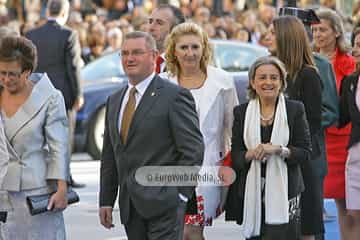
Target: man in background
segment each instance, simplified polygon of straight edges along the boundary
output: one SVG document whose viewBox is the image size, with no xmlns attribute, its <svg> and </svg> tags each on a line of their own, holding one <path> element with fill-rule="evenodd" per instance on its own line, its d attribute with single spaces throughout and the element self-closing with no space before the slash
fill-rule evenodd
<svg viewBox="0 0 360 240">
<path fill-rule="evenodd" d="M 156 166 L 158 173 L 165 173 L 163 166 L 186 167 L 201 166 L 204 152 L 204 145 L 193 98 L 190 91 L 173 84 L 155 74 L 154 67 L 157 54 L 155 39 L 149 34 L 144 32 L 131 32 L 126 35 L 121 48 L 122 66 L 130 81 L 108 99 L 106 107 L 105 128 L 100 174 L 99 212 L 100 222 L 104 227 L 109 229 L 113 227 L 112 215 L 115 202 L 118 196 L 121 221 L 124 225 L 129 240 L 182 240 L 186 203 L 195 190 L 195 186 L 154 186 L 138 183 L 136 176 L 143 167 Z"/>
<path fill-rule="evenodd" d="M 42 72 L 47 73 L 54 87 L 61 91 L 63 95 L 69 120 L 69 137 L 70 150 L 72 150 L 76 117 L 76 112 L 80 109 L 83 104 L 83 97 L 81 92 L 80 81 L 81 55 L 81 50 L 79 41 L 76 32 L 64 26 L 68 18 L 70 5 L 68 0 L 49 0 L 47 7 L 47 12 L 48 20 L 44 25 L 28 32 L 25 36 L 32 41 L 37 48 L 38 54 L 38 66 L 35 72 Z M 70 185 L 74 187 L 84 187 L 84 184 L 76 183 L 70 176 Z"/>
<path fill-rule="evenodd" d="M 165 40 L 168 35 L 175 26 L 186 21 L 180 9 L 172 5 L 168 4 L 161 4 L 153 10 L 148 20 L 148 26 L 147 31 L 152 35 L 156 42 L 157 50 L 159 51 L 159 55 L 156 60 L 156 64 L 155 69 L 156 73 L 164 72 L 166 64 L 165 61 L 165 45 L 164 47 Z"/>
</svg>

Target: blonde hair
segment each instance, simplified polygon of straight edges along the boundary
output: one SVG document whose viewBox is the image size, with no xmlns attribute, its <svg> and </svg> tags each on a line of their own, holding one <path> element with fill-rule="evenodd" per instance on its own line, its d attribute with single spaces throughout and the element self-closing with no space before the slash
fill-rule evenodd
<svg viewBox="0 0 360 240">
<path fill-rule="evenodd" d="M 169 35 L 166 39 L 165 43 L 166 49 L 165 53 L 166 65 L 167 71 L 172 75 L 178 77 L 181 71 L 179 63 L 177 59 L 174 54 L 177 41 L 181 36 L 190 35 L 194 35 L 200 38 L 203 49 L 203 51 L 200 62 L 200 69 L 206 76 L 207 72 L 207 67 L 211 59 L 212 53 L 212 49 L 210 45 L 208 37 L 206 32 L 204 32 L 200 26 L 192 22 L 185 22 L 173 28 L 173 29 Z"/>
<path fill-rule="evenodd" d="M 346 41 L 344 33 L 345 33 L 343 22 L 341 18 L 335 11 L 328 9 L 322 9 L 324 10 L 319 10 L 316 14 L 321 20 L 325 20 L 329 22 L 330 26 L 333 30 L 334 31 L 340 35 L 336 38 L 336 46 L 342 54 L 343 53 L 347 53 L 350 51 L 350 47 Z"/>
<path fill-rule="evenodd" d="M 313 57 L 311 46 L 308 37 L 307 33 L 303 24 L 300 20 L 293 16 L 280 16 L 282 17 L 275 18 L 273 22 L 276 38 L 276 43 L 277 47 L 276 54 L 279 59 L 285 64 L 288 75 L 291 81 L 295 80 L 297 74 L 305 64 L 312 67 L 316 68 Z"/>
</svg>

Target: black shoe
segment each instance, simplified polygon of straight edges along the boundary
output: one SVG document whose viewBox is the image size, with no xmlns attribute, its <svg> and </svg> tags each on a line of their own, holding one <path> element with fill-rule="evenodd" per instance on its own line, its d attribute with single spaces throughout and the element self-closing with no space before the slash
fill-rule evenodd
<svg viewBox="0 0 360 240">
<path fill-rule="evenodd" d="M 75 180 L 71 177 L 69 185 L 70 186 L 74 188 L 82 188 L 86 187 L 86 184 L 81 183 L 74 181 Z"/>
<path fill-rule="evenodd" d="M 74 188 L 82 188 L 86 187 L 86 184 L 76 182 L 72 181 L 73 182 L 69 185 L 72 186 Z"/>
<path fill-rule="evenodd" d="M 0 222 L 1 222 L 5 223 L 7 218 L 7 212 L 0 211 Z"/>
</svg>

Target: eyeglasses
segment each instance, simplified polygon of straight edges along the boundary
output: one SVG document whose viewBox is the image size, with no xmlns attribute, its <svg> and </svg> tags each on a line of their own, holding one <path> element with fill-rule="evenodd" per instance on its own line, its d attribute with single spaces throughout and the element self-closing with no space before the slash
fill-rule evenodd
<svg viewBox="0 0 360 240">
<path fill-rule="evenodd" d="M 147 51 L 139 50 L 135 50 L 133 51 L 122 51 L 120 52 L 120 56 L 125 57 L 129 57 L 131 55 L 135 57 L 139 57 L 147 53 L 152 52 L 154 51 L 152 50 Z"/>
<path fill-rule="evenodd" d="M 11 78 L 15 78 L 20 77 L 20 76 L 22 73 L 23 72 L 8 71 L 0 71 L 0 77 L 3 78 L 7 77 Z"/>
</svg>

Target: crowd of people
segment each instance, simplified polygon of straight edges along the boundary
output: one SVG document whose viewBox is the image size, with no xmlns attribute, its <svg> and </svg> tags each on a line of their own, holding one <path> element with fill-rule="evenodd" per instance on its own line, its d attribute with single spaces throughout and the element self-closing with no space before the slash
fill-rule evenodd
<svg viewBox="0 0 360 240">
<path fill-rule="evenodd" d="M 113 209 L 118 197 L 121 221 L 130 240 L 157 239 L 181 240 L 204 239 L 204 228 L 225 211 L 225 220 L 236 222 L 243 237 L 253 240 L 270 239 L 324 239 L 324 215 L 323 198 L 335 198 L 342 240 L 356 240 L 360 234 L 359 170 L 360 145 L 359 141 L 360 107 L 359 73 L 360 69 L 360 28 L 354 21 L 349 46 L 344 24 L 347 20 L 334 10 L 323 8 L 316 11 L 283 8 L 280 17 L 274 7 L 261 0 L 258 10 L 250 5 L 241 11 L 232 1 L 224 1 L 220 9 L 212 5 L 218 1 L 179 1 L 179 7 L 167 4 L 157 5 L 150 1 L 86 1 L 50 0 L 47 4 L 41 1 L 23 6 L 15 1 L 1 10 L 3 25 L 0 29 L 0 113 L 0 239 L 66 239 L 65 228 L 62 212 L 67 206 L 67 190 L 72 181 L 69 164 L 75 114 L 84 103 L 78 74 L 82 66 L 107 53 L 119 51 L 123 68 L 130 81 L 109 98 L 106 106 L 105 129 L 100 174 L 99 215 L 101 224 L 108 229 L 113 227 Z M 233 78 L 223 70 L 212 66 L 212 49 L 209 38 L 232 39 L 266 47 L 270 55 L 255 60 L 248 72 L 248 102 L 239 105 Z M 200 174 L 219 166 L 218 176 L 226 178 L 224 168 L 231 168 L 236 174 L 235 181 L 228 186 L 181 185 L 177 186 L 148 186 L 140 184 L 136 179 L 137 170 L 145 166 L 166 166 L 195 167 Z M 33 216 L 28 212 L 27 196 L 52 193 L 45 213 Z M 329 8 L 332 1 L 324 1 Z"/>
<path fill-rule="evenodd" d="M 159 1 L 151 0 L 106 0 L 102 1 L 88 0 L 72 0 L 70 6 L 69 18 L 67 24 L 71 28 L 76 30 L 81 44 L 81 53 L 83 64 L 87 64 L 97 58 L 114 50 L 119 50 L 124 34 L 135 30 L 146 31 L 147 25 L 149 17 Z M 210 38 L 229 39 L 257 44 L 264 46 L 268 45 L 267 33 L 268 27 L 273 19 L 277 14 L 277 9 L 271 5 L 272 1 L 245 1 L 247 5 L 241 6 L 231 1 L 194 0 L 190 1 L 180 0 L 176 1 L 183 16 L 187 19 L 191 19 L 205 30 Z M 13 0 L 3 5 L 3 11 L 0 10 L 0 24 L 10 26 L 23 35 L 32 29 L 41 25 L 47 21 L 46 16 L 46 0 L 25 1 L 23 5 L 21 1 Z M 351 22 L 357 22 L 357 12 L 354 11 L 352 19 L 343 17 L 346 23 L 347 30 L 350 31 Z M 336 1 L 322 1 L 324 6 L 336 7 L 332 4 Z M 312 1 L 300 1 L 299 6 L 307 6 Z M 354 5 L 354 9 L 358 8 Z"/>
</svg>

